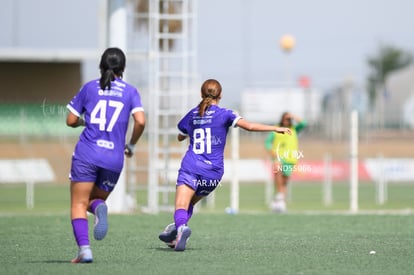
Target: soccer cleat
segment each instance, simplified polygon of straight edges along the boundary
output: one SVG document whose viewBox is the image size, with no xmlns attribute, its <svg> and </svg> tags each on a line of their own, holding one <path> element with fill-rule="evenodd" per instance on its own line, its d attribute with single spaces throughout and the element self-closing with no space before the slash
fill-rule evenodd
<svg viewBox="0 0 414 275">
<path fill-rule="evenodd" d="M 89 246 L 85 246 L 80 248 L 79 247 L 79 251 L 77 257 L 71 260 L 72 263 L 92 263 L 93 261 L 92 251 L 90 247 Z"/>
<path fill-rule="evenodd" d="M 286 203 L 284 200 L 274 200 L 273 202 L 272 200 L 271 207 L 272 211 L 276 213 L 285 213 L 287 212 L 287 208 Z"/>
<path fill-rule="evenodd" d="M 105 203 L 101 203 L 103 204 L 98 205 L 95 211 L 95 219 L 94 234 L 94 238 L 97 240 L 103 240 L 106 235 L 108 230 L 107 213 L 108 211 L 107 206 Z"/>
<path fill-rule="evenodd" d="M 159 239 L 167 244 L 169 247 L 174 248 L 177 235 L 177 230 L 175 224 L 176 223 L 172 223 L 168 225 L 167 225 L 163 232 L 160 234 L 159 235 Z"/>
<path fill-rule="evenodd" d="M 188 226 L 184 225 L 182 225 L 178 228 L 177 233 L 177 237 L 175 247 L 175 251 L 184 251 L 186 246 L 186 244 L 191 234 L 191 230 Z"/>
</svg>

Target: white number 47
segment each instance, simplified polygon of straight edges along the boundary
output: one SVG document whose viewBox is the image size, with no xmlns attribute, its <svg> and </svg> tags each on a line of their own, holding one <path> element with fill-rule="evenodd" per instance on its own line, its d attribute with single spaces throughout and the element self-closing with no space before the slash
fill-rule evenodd
<svg viewBox="0 0 414 275">
<path fill-rule="evenodd" d="M 99 124 L 99 129 L 100 131 L 104 131 L 111 132 L 119 116 L 124 105 L 122 102 L 110 100 L 109 101 L 105 100 L 99 100 L 98 102 L 91 113 L 91 118 L 90 122 L 93 124 Z M 109 123 L 106 128 L 107 119 L 106 116 L 107 106 L 115 108 L 115 110 L 112 116 L 109 121 Z"/>
</svg>

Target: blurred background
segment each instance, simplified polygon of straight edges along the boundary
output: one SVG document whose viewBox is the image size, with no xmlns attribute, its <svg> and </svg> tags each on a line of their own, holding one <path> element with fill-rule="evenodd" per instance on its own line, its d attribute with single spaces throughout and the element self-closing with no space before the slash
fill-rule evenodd
<svg viewBox="0 0 414 275">
<path fill-rule="evenodd" d="M 0 152 L 0 212 L 68 210 L 68 175 L 73 148 L 82 130 L 66 127 L 67 104 L 85 82 L 99 77 L 98 65 L 101 53 L 107 46 L 121 47 L 127 54 L 126 80 L 137 87 L 141 94 L 148 119 L 147 127 L 134 158 L 127 161 L 114 208 L 120 212 L 131 211 L 156 213 L 172 209 L 177 167 L 186 145 L 175 142 L 176 124 L 189 108 L 198 104 L 200 84 L 207 78 L 216 78 L 223 86 L 222 106 L 237 110 L 247 120 L 276 125 L 283 111 L 289 111 L 308 121 L 309 125 L 300 135 L 300 150 L 303 156 L 291 182 L 289 209 L 300 211 L 349 210 L 351 127 L 357 127 L 359 199 L 360 210 L 412 211 L 414 207 L 414 152 L 411 141 L 414 137 L 414 36 L 412 32 L 414 2 L 407 0 L 328 1 L 220 0 L 38 0 L 2 0 L 0 15 Z M 206 211 L 223 211 L 231 202 L 231 182 L 235 177 L 231 160 L 236 159 L 240 169 L 237 179 L 241 191 L 237 194 L 241 211 L 267 211 L 272 178 L 264 145 L 266 134 L 241 132 L 230 137 L 226 152 L 226 173 L 222 185 L 202 208 Z M 351 125 L 351 111 L 358 111 L 358 123 Z"/>
</svg>

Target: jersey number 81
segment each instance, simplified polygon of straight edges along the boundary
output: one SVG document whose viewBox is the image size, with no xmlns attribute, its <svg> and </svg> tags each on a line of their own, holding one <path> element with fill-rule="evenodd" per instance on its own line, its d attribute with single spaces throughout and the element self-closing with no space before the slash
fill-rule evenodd
<svg viewBox="0 0 414 275">
<path fill-rule="evenodd" d="M 193 135 L 193 152 L 196 154 L 201 154 L 205 153 L 210 154 L 211 152 L 211 128 L 204 128 L 206 129 L 200 128 L 198 128 L 194 130 Z"/>
</svg>

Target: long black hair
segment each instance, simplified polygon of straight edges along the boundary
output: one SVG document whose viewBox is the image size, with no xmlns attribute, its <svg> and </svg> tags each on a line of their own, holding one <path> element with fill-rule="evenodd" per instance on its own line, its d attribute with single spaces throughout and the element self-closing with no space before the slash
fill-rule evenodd
<svg viewBox="0 0 414 275">
<path fill-rule="evenodd" d="M 110 47 L 112 48 L 107 48 L 104 52 L 101 57 L 99 68 L 100 68 L 101 75 L 100 82 L 100 86 L 102 90 L 109 89 L 111 88 L 111 81 L 115 80 L 116 77 L 122 77 L 125 67 L 126 62 L 126 58 L 124 53 L 121 49 L 114 47 Z"/>
</svg>

